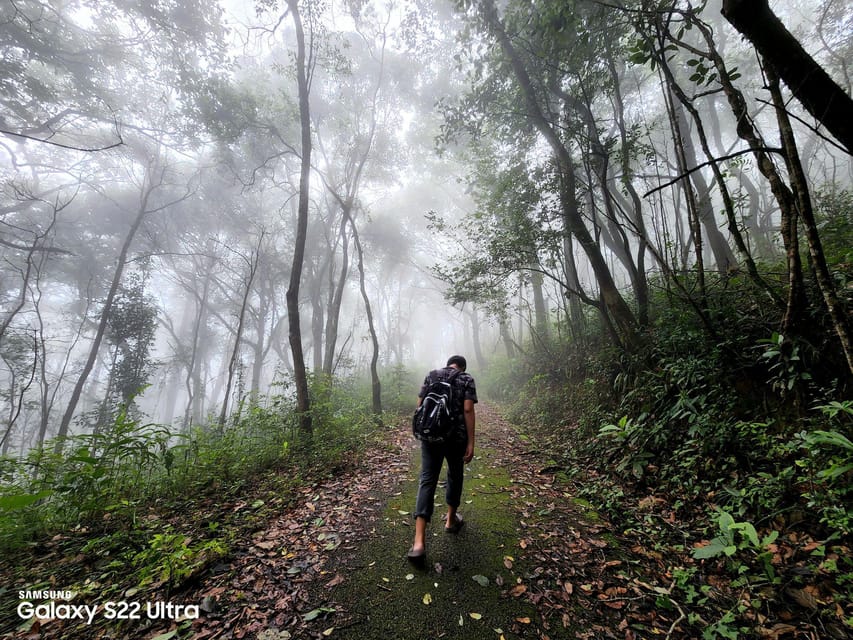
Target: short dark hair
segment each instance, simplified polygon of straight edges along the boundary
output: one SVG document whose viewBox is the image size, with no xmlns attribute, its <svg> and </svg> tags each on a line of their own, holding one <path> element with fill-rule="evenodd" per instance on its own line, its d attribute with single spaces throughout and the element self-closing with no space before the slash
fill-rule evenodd
<svg viewBox="0 0 853 640">
<path fill-rule="evenodd" d="M 458 366 L 462 371 L 466 371 L 467 367 L 467 361 L 463 356 L 459 355 L 452 355 L 447 361 L 447 365 L 445 366 L 450 366 L 454 364 Z"/>
</svg>

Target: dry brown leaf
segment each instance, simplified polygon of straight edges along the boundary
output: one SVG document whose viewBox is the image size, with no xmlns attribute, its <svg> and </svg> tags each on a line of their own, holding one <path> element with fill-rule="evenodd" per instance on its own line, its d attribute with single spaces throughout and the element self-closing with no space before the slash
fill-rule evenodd
<svg viewBox="0 0 853 640">
<path fill-rule="evenodd" d="M 818 608 L 818 602 L 814 595 L 803 589 L 793 588 L 786 589 L 786 594 L 792 598 L 796 603 L 805 608 L 814 610 Z"/>
<path fill-rule="evenodd" d="M 758 632 L 760 637 L 770 640 L 777 640 L 782 636 L 788 634 L 794 634 L 797 632 L 797 628 L 791 625 L 780 623 L 778 623 L 771 628 L 759 627 Z"/>
<path fill-rule="evenodd" d="M 344 579 L 342 575 L 340 574 L 336 574 L 334 578 L 326 584 L 326 587 L 333 587 L 343 583 Z"/>
</svg>

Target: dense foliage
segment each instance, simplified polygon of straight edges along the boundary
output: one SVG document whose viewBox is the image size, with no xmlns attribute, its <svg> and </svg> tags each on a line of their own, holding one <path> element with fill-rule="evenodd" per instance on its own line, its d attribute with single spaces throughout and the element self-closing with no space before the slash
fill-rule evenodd
<svg viewBox="0 0 853 640">
<path fill-rule="evenodd" d="M 595 328 L 577 338 L 531 344 L 520 368 L 517 362 L 494 368 L 486 388 L 512 406 L 512 418 L 533 429 L 557 464 L 569 474 L 581 492 L 630 539 L 661 552 L 678 585 L 671 597 L 691 612 L 690 622 L 704 638 L 738 637 L 759 627 L 757 613 L 782 610 L 802 588 L 819 594 L 822 624 L 839 625 L 837 603 L 849 602 L 853 589 L 853 566 L 849 554 L 853 524 L 853 393 L 845 363 L 831 342 L 821 342 L 827 320 L 816 312 L 811 336 L 794 339 L 778 334 L 780 316 L 765 304 L 766 294 L 740 273 L 708 282 L 709 306 L 719 339 L 711 339 L 691 306 L 659 280 L 653 285 L 652 318 L 640 349 L 630 353 L 604 348 Z M 849 259 L 851 211 L 844 195 L 827 208 L 822 224 L 839 232 L 830 240 L 834 277 L 846 283 L 853 273 Z M 707 594 L 719 575 L 728 579 L 732 588 L 716 592 L 732 615 L 712 614 Z M 668 526 L 655 507 L 663 504 L 674 519 Z M 793 548 L 789 556 L 781 552 L 783 543 Z M 520 371 L 527 382 L 518 392 Z"/>
</svg>

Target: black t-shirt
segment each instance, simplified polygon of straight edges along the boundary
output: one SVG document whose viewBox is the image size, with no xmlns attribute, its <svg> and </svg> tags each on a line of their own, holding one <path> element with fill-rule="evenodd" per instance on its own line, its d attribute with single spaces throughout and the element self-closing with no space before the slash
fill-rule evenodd
<svg viewBox="0 0 853 640">
<path fill-rule="evenodd" d="M 478 402 L 474 378 L 466 372 L 459 372 L 453 379 L 451 383 L 453 388 L 453 399 L 450 410 L 453 421 L 455 435 L 454 440 L 467 440 L 467 431 L 464 419 L 464 400 L 472 400 L 474 404 Z M 446 367 L 428 372 L 419 393 L 419 398 L 423 399 L 429 386 L 436 381 L 448 381 L 457 370 L 453 367 Z"/>
</svg>

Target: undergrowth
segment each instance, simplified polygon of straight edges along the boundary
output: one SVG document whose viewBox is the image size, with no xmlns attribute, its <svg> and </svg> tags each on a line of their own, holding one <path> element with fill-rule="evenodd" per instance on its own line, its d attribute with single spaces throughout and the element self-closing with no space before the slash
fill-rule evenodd
<svg viewBox="0 0 853 640">
<path fill-rule="evenodd" d="M 144 423 L 120 410 L 112 426 L 97 435 L 76 435 L 65 440 L 61 453 L 54 453 L 52 443 L 20 460 L 0 460 L 0 573 L 10 590 L 0 590 L 0 606 L 10 611 L 15 605 L 4 601 L 19 589 L 36 589 L 55 584 L 79 594 L 118 599 L 155 593 L 168 596 L 228 558 L 233 544 L 294 501 L 300 486 L 323 479 L 354 463 L 366 446 L 377 446 L 383 430 L 371 415 L 357 381 L 337 380 L 333 384 L 311 381 L 313 432 L 310 442 L 297 434 L 292 405 L 282 397 L 263 400 L 244 408 L 223 427 L 216 423 L 177 434 L 162 425 Z"/>
<path fill-rule="evenodd" d="M 715 331 L 711 335 L 690 306 L 661 281 L 652 301 L 653 317 L 640 349 L 630 354 L 602 347 L 603 339 L 596 330 L 574 340 L 555 339 L 531 345 L 523 360 L 496 366 L 487 385 L 498 399 L 508 404 L 511 419 L 536 432 L 549 453 L 573 477 L 579 493 L 626 535 L 669 562 L 664 572 L 673 582 L 658 604 L 683 613 L 681 624 L 702 639 L 756 637 L 800 617 L 829 637 L 845 637 L 853 626 L 853 563 L 850 558 L 853 513 L 853 405 L 849 376 L 825 317 L 815 310 L 803 335 L 779 335 L 780 314 L 746 276 L 739 274 L 709 280 L 708 306 Z M 850 264 L 836 266 L 836 278 L 846 283 Z"/>
</svg>

